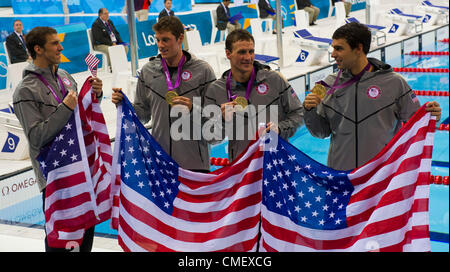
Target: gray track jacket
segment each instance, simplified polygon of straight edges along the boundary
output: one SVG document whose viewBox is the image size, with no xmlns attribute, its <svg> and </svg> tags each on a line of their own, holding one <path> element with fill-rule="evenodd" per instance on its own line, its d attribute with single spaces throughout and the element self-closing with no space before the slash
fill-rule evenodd
<svg viewBox="0 0 450 272">
<path fill-rule="evenodd" d="M 419 108 L 420 104 L 406 81 L 399 74 L 395 73 L 389 65 L 372 58 L 368 60 L 375 69 L 370 72 L 366 72 L 360 80 L 345 88 L 336 90 L 333 94 L 327 95 L 318 107 L 305 112 L 305 125 L 313 136 L 321 138 L 331 137 L 327 163 L 329 167 L 340 170 L 349 170 L 361 166 L 379 153 L 401 127 L 402 123 L 407 121 Z M 339 84 L 348 81 L 352 76 L 349 71 L 343 71 Z M 336 74 L 331 74 L 324 80 L 328 85 L 332 86 L 336 78 Z"/>
<path fill-rule="evenodd" d="M 303 124 L 303 106 L 292 88 L 277 72 L 271 71 L 269 67 L 261 64 L 255 61 L 254 65 L 256 73 L 256 77 L 247 104 L 255 106 L 257 112 L 244 113 L 244 126 L 236 126 L 235 122 L 232 134 L 223 128 L 223 136 L 229 136 L 228 151 L 229 160 L 233 160 L 242 153 L 256 134 L 250 135 L 250 131 L 256 132 L 261 119 L 266 121 L 262 123 L 268 123 L 270 121 L 270 112 L 269 107 L 275 105 L 278 110 L 277 120 L 271 120 L 277 123 L 280 131 L 280 136 L 286 140 L 294 134 L 299 126 Z M 215 105 L 219 106 L 224 103 L 229 102 L 228 95 L 226 88 L 226 83 L 229 70 L 223 73 L 222 77 L 209 86 L 205 96 L 205 105 Z M 233 93 L 239 96 L 245 97 L 247 86 L 239 84 L 231 77 L 231 89 Z M 242 132 L 244 133 L 243 138 L 238 135 Z M 253 126 L 253 130 L 249 130 L 249 126 Z M 240 115 L 240 112 L 236 112 L 235 115 Z M 262 110 L 257 106 L 263 106 Z M 265 112 L 266 116 L 260 116 Z M 224 121 L 221 126 L 226 125 Z"/>
<path fill-rule="evenodd" d="M 43 176 L 39 167 L 39 163 L 36 159 L 41 149 L 47 144 L 52 141 L 65 125 L 71 116 L 73 111 L 63 104 L 59 104 L 50 91 L 32 72 L 42 75 L 49 83 L 56 92 L 60 99 L 63 100 L 61 89 L 54 73 L 48 68 L 42 69 L 30 63 L 23 72 L 23 78 L 17 87 L 13 95 L 13 103 L 15 113 L 23 128 L 25 134 L 29 143 L 29 147 L 30 157 L 37 180 L 39 188 L 42 192 L 46 185 L 46 181 Z M 70 74 L 63 70 L 57 68 L 56 72 L 62 80 L 67 91 L 77 91 L 77 84 Z"/>
<path fill-rule="evenodd" d="M 210 150 L 208 143 L 203 140 L 193 140 L 192 136 L 189 140 L 173 140 L 170 133 L 171 126 L 178 118 L 174 117 L 170 118 L 170 107 L 165 98 L 168 88 L 161 62 L 161 55 L 150 58 L 149 62 L 145 64 L 139 77 L 134 104 L 134 109 L 141 122 L 146 123 L 152 118 L 152 135 L 165 151 L 183 168 L 193 170 L 209 170 Z M 180 86 L 176 91 L 178 95 L 187 97 L 193 100 L 193 97 L 203 97 L 207 85 L 215 80 L 214 71 L 208 63 L 191 55 L 185 51 L 183 52 L 186 57 L 186 61 L 183 67 L 182 80 Z M 176 82 L 177 72 L 172 74 L 172 83 Z M 191 133 L 193 127 L 191 121 Z"/>
</svg>

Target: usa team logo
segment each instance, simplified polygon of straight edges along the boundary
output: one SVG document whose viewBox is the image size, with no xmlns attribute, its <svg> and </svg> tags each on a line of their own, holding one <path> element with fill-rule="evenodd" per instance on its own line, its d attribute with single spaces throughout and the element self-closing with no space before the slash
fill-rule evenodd
<svg viewBox="0 0 450 272">
<path fill-rule="evenodd" d="M 267 84 L 263 83 L 262 83 L 258 85 L 256 89 L 259 94 L 264 95 L 268 92 L 268 88 L 269 89 Z"/>
<path fill-rule="evenodd" d="M 192 75 L 191 72 L 187 71 L 184 71 L 181 75 L 181 77 L 183 81 L 187 81 L 191 79 Z"/>
<path fill-rule="evenodd" d="M 64 77 L 62 80 L 65 85 L 69 87 L 71 86 L 71 83 L 69 79 Z"/>
<path fill-rule="evenodd" d="M 381 91 L 379 87 L 377 86 L 372 86 L 367 89 L 367 94 L 369 98 L 375 99 L 379 97 L 381 93 Z"/>
</svg>

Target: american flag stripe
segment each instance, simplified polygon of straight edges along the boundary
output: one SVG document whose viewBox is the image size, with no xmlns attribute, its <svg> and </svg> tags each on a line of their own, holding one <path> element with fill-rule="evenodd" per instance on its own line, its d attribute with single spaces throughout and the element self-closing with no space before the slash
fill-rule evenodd
<svg viewBox="0 0 450 272">
<path fill-rule="evenodd" d="M 89 163 L 93 182 L 98 215 L 101 222 L 110 218 L 112 202 L 110 198 L 111 178 L 112 152 L 109 136 L 106 125 L 106 123 L 95 93 L 89 88 L 82 88 L 79 97 L 79 105 L 84 127 L 83 133 Z M 85 83 L 86 85 L 89 78 Z"/>
<path fill-rule="evenodd" d="M 354 185 L 359 184 L 359 179 L 365 175 L 372 176 L 376 169 L 381 167 L 381 162 L 388 159 L 396 149 L 399 146 L 407 142 L 411 139 L 411 135 L 422 138 L 421 135 L 426 131 L 430 131 L 426 134 L 426 139 L 425 146 L 433 145 L 429 143 L 433 141 L 433 136 L 427 134 L 434 134 L 434 130 L 431 131 L 431 122 L 428 124 L 429 117 L 423 116 L 414 122 L 408 122 L 403 126 L 402 130 L 407 130 L 411 133 L 405 134 L 396 134 L 392 140 L 388 144 L 384 149 L 385 152 L 381 152 L 370 161 L 361 167 L 356 169 L 351 173 L 349 175 Z"/>
<path fill-rule="evenodd" d="M 326 252 L 337 251 L 369 251 L 373 249 L 387 252 L 390 247 L 396 246 L 398 251 L 404 251 L 401 247 L 409 240 L 404 236 L 405 230 L 414 230 L 413 235 L 419 239 L 428 238 L 428 226 L 412 226 L 414 218 L 410 218 L 406 226 L 390 226 L 389 224 L 397 222 L 395 217 L 393 220 L 382 221 L 377 224 L 365 227 L 363 223 L 343 231 L 328 235 L 327 240 L 327 234 L 318 230 L 309 230 L 294 224 L 285 220 L 276 214 L 269 212 L 267 218 L 265 211 L 263 211 L 264 217 L 261 230 L 264 241 L 268 246 L 264 246 L 265 251 L 277 251 L 281 248 L 285 251 L 322 251 Z M 274 225 L 268 222 L 280 221 L 280 224 Z M 308 233 L 309 236 L 303 235 L 299 235 L 299 233 Z M 284 227 L 277 226 L 283 223 Z M 287 229 L 286 225 L 292 227 Z M 403 217 L 400 214 L 399 218 Z M 369 247 L 374 245 L 374 248 Z"/>
<path fill-rule="evenodd" d="M 208 174 L 192 172 L 178 167 L 175 175 L 179 176 L 175 179 L 165 174 L 174 171 L 161 168 L 149 168 L 157 178 L 152 178 L 152 173 L 149 174 L 150 180 L 145 180 L 145 183 L 150 182 L 154 188 L 175 182 L 177 194 L 173 201 L 172 211 L 168 213 L 155 201 L 161 196 L 155 195 L 155 200 L 139 192 L 139 187 L 144 187 L 143 183 L 137 187 L 132 187 L 139 178 L 132 182 L 131 177 L 136 168 L 123 168 L 116 171 L 126 174 L 120 185 L 120 189 L 116 188 L 114 195 L 119 198 L 113 202 L 119 206 L 116 212 L 118 217 L 119 243 L 125 251 L 250 251 L 256 249 L 260 218 L 260 211 L 263 153 L 259 149 L 259 143 L 255 142 L 248 149 L 248 153 L 241 156 L 228 171 L 222 170 Z M 113 164 L 121 166 L 133 164 L 127 158 L 123 164 L 120 158 L 116 157 L 120 154 L 127 155 L 129 150 L 121 147 L 122 141 L 125 126 L 131 127 L 128 121 L 125 125 L 118 124 Z M 139 139 L 145 136 L 152 137 L 145 131 L 133 137 L 127 140 Z M 144 161 L 138 155 L 130 160 L 137 159 L 134 164 L 140 161 Z M 117 110 L 128 114 L 128 109 L 123 110 L 123 104 Z M 152 158 L 152 162 L 161 163 L 160 157 Z M 160 190 L 160 194 L 172 194 L 169 190 Z M 123 118 L 126 114 L 118 113 L 118 118 Z M 162 176 L 156 176 L 160 169 Z M 130 103 L 125 99 L 125 103 Z"/>
<path fill-rule="evenodd" d="M 198 251 L 219 250 L 233 246 L 240 247 L 246 239 L 242 240 L 243 237 L 254 237 L 258 234 L 259 211 L 254 209 L 248 208 L 238 214 L 232 214 L 216 222 L 208 223 L 197 223 L 194 230 L 192 224 L 184 220 L 169 216 L 163 212 L 158 212 L 159 208 L 134 192 L 134 190 L 122 186 L 122 191 L 120 217 L 120 226 L 125 228 L 123 230 L 128 237 L 134 237 L 138 233 L 141 237 L 136 241 L 144 241 L 148 251 L 152 249 L 147 247 L 152 244 L 152 240 L 159 249 L 163 251 Z M 249 224 L 243 225 L 233 221 L 239 217 L 249 217 L 253 224 Z M 131 203 L 125 200 L 131 198 L 137 203 L 135 205 L 126 207 Z M 223 233 L 225 225 L 231 231 Z M 168 244 L 173 245 L 172 247 L 161 247 Z M 152 216 L 147 216 L 150 210 Z M 208 236 L 214 238 L 209 241 Z M 145 207 L 145 210 L 140 209 L 139 207 Z M 248 236 L 248 232 L 254 235 Z M 256 244 L 256 238 L 252 241 Z M 123 232 L 119 232 L 121 237 Z M 196 241 L 191 239 L 195 237 Z M 128 213 L 130 210 L 133 214 Z M 245 225 L 248 229 L 243 228 Z M 219 249 L 216 248 L 220 245 Z"/>
<path fill-rule="evenodd" d="M 159 218 L 152 216 L 145 216 L 145 210 L 127 201 L 123 198 L 121 199 L 127 202 L 127 206 L 124 206 L 128 215 L 134 218 L 150 227 L 156 229 L 160 226 L 162 226 L 160 232 L 174 239 L 177 239 L 184 242 L 203 243 L 216 238 L 218 233 L 225 236 L 231 235 L 243 230 L 254 227 L 259 223 L 259 218 L 255 217 L 251 217 L 237 222 L 227 222 L 235 218 L 226 218 L 219 223 L 204 224 L 204 226 L 194 230 L 179 220 L 180 227 L 175 228 L 167 217 Z M 183 226 L 187 228 L 183 231 Z M 168 221 L 167 223 L 163 221 L 162 220 Z M 212 232 L 211 229 L 215 229 Z"/>
<path fill-rule="evenodd" d="M 96 77 L 97 73 L 97 65 L 101 61 L 92 54 L 90 53 L 85 57 L 85 61 L 88 66 L 89 69 L 94 77 Z"/>
<path fill-rule="evenodd" d="M 47 181 L 45 201 L 45 224 L 49 246 L 59 248 L 66 248 L 69 242 L 75 242 L 81 244 L 85 230 L 109 218 L 111 209 L 111 202 L 109 194 L 111 179 L 109 172 L 111 167 L 112 154 L 109 141 L 105 122 L 98 103 L 92 89 L 88 78 L 83 85 L 78 97 L 78 107 L 74 110 L 74 114 L 65 127 L 50 145 L 39 156 L 41 167 Z M 86 147 L 85 140 L 89 143 Z"/>
<path fill-rule="evenodd" d="M 217 180 L 208 187 L 203 186 L 196 189 L 192 189 L 182 183 L 179 188 L 181 192 L 179 198 L 184 199 L 191 199 L 191 201 L 203 202 L 203 199 L 208 200 L 214 200 L 212 199 L 220 200 L 227 196 L 233 195 L 235 191 L 244 185 L 253 183 L 255 178 L 260 177 L 262 173 L 262 169 L 258 170 L 240 174 L 241 175 L 234 175 L 226 178 L 222 180 Z M 261 164 L 263 160 L 259 159 L 254 162 Z M 202 195 L 202 198 L 198 197 Z"/>
<path fill-rule="evenodd" d="M 341 229 L 329 230 L 314 229 L 298 225 L 285 216 L 272 211 L 263 204 L 262 213 L 261 243 L 264 251 L 368 251 L 372 250 L 383 251 L 430 251 L 428 224 L 429 187 L 428 178 L 430 173 L 435 121 L 422 107 L 383 150 L 374 158 L 364 165 L 348 174 L 350 180 L 355 187 L 346 209 L 347 217 L 347 227 Z"/>
<path fill-rule="evenodd" d="M 352 171 L 336 171 L 313 161 L 288 143 L 279 138 L 277 147 L 265 152 L 261 152 L 261 140 L 253 142 L 232 165 L 209 174 L 195 173 L 175 166 L 137 119 L 128 100 L 124 97 L 125 109 L 119 106 L 118 119 L 117 139 L 113 165 L 117 165 L 116 183 L 112 193 L 115 207 L 113 221 L 119 231 L 119 243 L 125 251 L 253 251 L 257 249 L 258 233 L 262 251 L 429 251 L 428 212 L 429 187 L 428 180 L 430 170 L 435 121 L 422 107 L 385 148 L 373 159 L 361 167 Z M 150 157 L 141 157 L 145 153 L 154 154 Z"/>
<path fill-rule="evenodd" d="M 268 217 L 263 222 L 268 224 L 268 227 L 277 228 L 291 232 L 290 239 L 285 240 L 295 241 L 301 239 L 306 240 L 317 241 L 318 245 L 322 239 L 326 243 L 333 243 L 340 244 L 336 241 L 342 240 L 351 241 L 356 236 L 360 235 L 361 237 L 364 230 L 364 235 L 368 234 L 369 231 L 381 231 L 371 227 L 375 226 L 382 228 L 392 228 L 391 231 L 395 230 L 395 227 L 384 224 L 389 221 L 383 218 L 383 211 L 393 218 L 405 216 L 409 211 L 405 211 L 405 206 L 412 203 L 405 202 L 398 205 L 393 205 L 389 207 L 385 207 L 373 216 L 376 217 L 373 225 L 369 227 L 363 222 L 337 231 L 319 230 L 315 230 L 297 225 L 282 218 L 278 215 L 265 209 L 263 211 L 264 213 L 268 212 Z M 421 206 L 427 203 L 427 201 L 421 200 L 416 202 L 415 202 L 413 211 L 418 213 L 415 216 L 416 220 L 420 219 L 426 213 Z M 280 220 L 284 223 L 282 228 L 272 224 L 269 222 L 276 222 L 273 220 Z M 298 235 L 297 232 L 302 233 L 307 233 L 307 235 Z M 379 234 L 372 232 L 372 236 Z M 279 234 L 284 235 L 281 230 Z"/>
<path fill-rule="evenodd" d="M 352 209 L 352 204 L 360 201 L 364 201 L 372 198 L 374 203 L 378 205 L 378 202 L 385 192 L 386 193 L 385 189 L 389 184 L 389 190 L 394 190 L 400 188 L 400 189 L 407 185 L 410 182 L 416 185 L 416 180 L 418 180 L 422 183 L 428 181 L 428 177 L 426 173 L 420 174 L 413 170 L 417 169 L 418 164 L 414 164 L 416 169 L 411 169 L 411 171 L 406 172 L 402 172 L 398 170 L 392 170 L 397 171 L 395 175 L 390 175 L 384 179 L 375 183 L 369 184 L 358 192 L 356 192 L 350 200 L 347 210 L 352 214 L 355 212 Z M 406 160 L 401 163 L 411 163 L 415 161 L 410 160 Z M 420 162 L 420 157 L 415 163 Z M 377 196 L 378 194 L 378 198 L 374 198 L 373 197 Z M 367 205 L 362 206 L 367 208 Z M 358 204 L 357 207 L 362 205 Z"/>
</svg>

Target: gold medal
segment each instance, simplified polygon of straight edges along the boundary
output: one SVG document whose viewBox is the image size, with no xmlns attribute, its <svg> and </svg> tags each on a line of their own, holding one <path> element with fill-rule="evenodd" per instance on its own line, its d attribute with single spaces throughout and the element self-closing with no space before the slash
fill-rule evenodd
<svg viewBox="0 0 450 272">
<path fill-rule="evenodd" d="M 315 84 L 315 86 L 313 88 L 311 92 L 317 95 L 322 99 L 325 97 L 326 93 L 326 89 L 323 85 L 319 84 Z"/>
<path fill-rule="evenodd" d="M 234 100 L 237 104 L 238 105 L 242 107 L 242 109 L 244 109 L 248 106 L 248 102 L 247 99 L 246 99 L 243 97 L 239 96 L 234 99 Z"/>
<path fill-rule="evenodd" d="M 174 91 L 168 91 L 165 96 L 165 99 L 168 104 L 171 105 L 173 104 L 173 101 L 172 101 L 174 97 L 176 97 L 179 95 Z"/>
</svg>

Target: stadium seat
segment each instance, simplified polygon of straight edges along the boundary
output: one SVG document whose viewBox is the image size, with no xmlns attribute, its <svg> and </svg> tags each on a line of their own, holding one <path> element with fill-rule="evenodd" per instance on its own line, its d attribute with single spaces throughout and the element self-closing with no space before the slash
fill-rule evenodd
<svg viewBox="0 0 450 272">
<path fill-rule="evenodd" d="M 109 67 L 107 55 L 102 52 L 94 50 L 93 45 L 93 39 L 91 29 L 86 29 L 87 33 L 89 49 L 90 53 L 94 55 L 98 55 L 98 54 L 102 55 L 102 66 L 101 71 L 105 72 L 109 72 L 108 66 Z"/>
<path fill-rule="evenodd" d="M 215 61 L 217 66 L 216 67 L 215 71 L 219 72 L 220 70 L 220 63 L 218 55 L 215 51 L 207 50 L 205 46 L 202 45 L 200 34 L 198 30 L 192 30 L 185 33 L 186 37 L 189 48 L 189 52 L 192 53 L 199 58 L 208 61 L 208 59 L 213 58 Z"/>
<path fill-rule="evenodd" d="M 216 26 L 217 24 L 217 17 L 216 10 L 211 10 L 210 13 L 211 13 L 212 23 L 212 32 L 210 44 L 215 44 L 215 41 L 218 29 Z M 226 28 L 225 30 L 220 30 L 219 44 L 225 41 L 227 33 L 228 32 Z"/>
<path fill-rule="evenodd" d="M 20 63 L 8 64 L 7 71 L 7 76 L 6 89 L 11 89 L 9 90 L 14 91 L 19 82 L 22 80 L 22 74 L 23 70 L 30 64 L 27 62 L 18 62 Z"/>
<path fill-rule="evenodd" d="M 7 63 L 5 64 L 10 65 L 11 63 L 8 51 L 6 44 L 6 42 L 3 42 L 4 49 Z"/>
<path fill-rule="evenodd" d="M 322 58 L 326 55 L 328 55 L 328 61 L 331 62 L 330 53 L 328 50 L 332 41 L 332 39 L 313 36 L 307 29 L 302 29 L 294 32 L 295 41 L 300 45 L 300 49 L 299 56 L 296 62 L 297 65 L 314 65 L 319 64 Z"/>
<path fill-rule="evenodd" d="M 436 5 L 433 4 L 429 1 L 422 1 L 417 7 L 418 10 L 423 12 L 429 15 L 430 17 L 427 23 L 430 25 L 434 25 L 439 23 L 444 24 L 448 24 L 449 20 L 449 7 Z"/>
<path fill-rule="evenodd" d="M 335 10 L 336 24 L 336 28 L 337 28 L 345 24 L 346 13 L 345 12 L 345 6 L 344 2 L 336 2 L 335 5 Z"/>
<path fill-rule="evenodd" d="M 272 42 L 276 43 L 276 36 L 272 35 L 273 28 L 272 23 L 273 25 L 273 20 L 269 18 L 264 19 L 258 18 L 254 19 L 250 19 L 251 32 L 255 40 L 255 52 L 258 52 L 262 54 L 265 54 L 266 44 Z M 261 51 L 257 50 L 256 48 L 259 44 L 263 44 L 262 45 Z M 265 30 L 263 31 L 262 25 L 264 21 L 265 25 Z"/>
<path fill-rule="evenodd" d="M 395 34 L 400 35 L 404 35 L 411 31 L 412 32 L 413 30 L 416 34 L 417 33 L 421 32 L 423 28 L 423 24 L 422 22 L 423 16 L 416 15 L 403 13 L 400 9 L 396 8 L 394 8 L 389 10 L 387 15 L 393 22 L 398 24 L 398 28 L 395 32 Z"/>
<path fill-rule="evenodd" d="M 386 43 L 386 33 L 382 30 L 386 30 L 386 27 L 383 26 L 366 24 L 364 25 L 367 26 L 371 32 L 372 36 L 372 42 L 376 42 L 377 47 Z M 350 17 L 346 19 L 345 18 L 345 23 L 349 23 L 353 22 L 360 23 L 355 17 Z"/>
<path fill-rule="evenodd" d="M 294 13 L 296 25 L 296 28 L 297 30 L 302 29 L 307 29 L 309 25 L 309 14 L 302 9 L 303 10 L 295 10 Z"/>
</svg>

